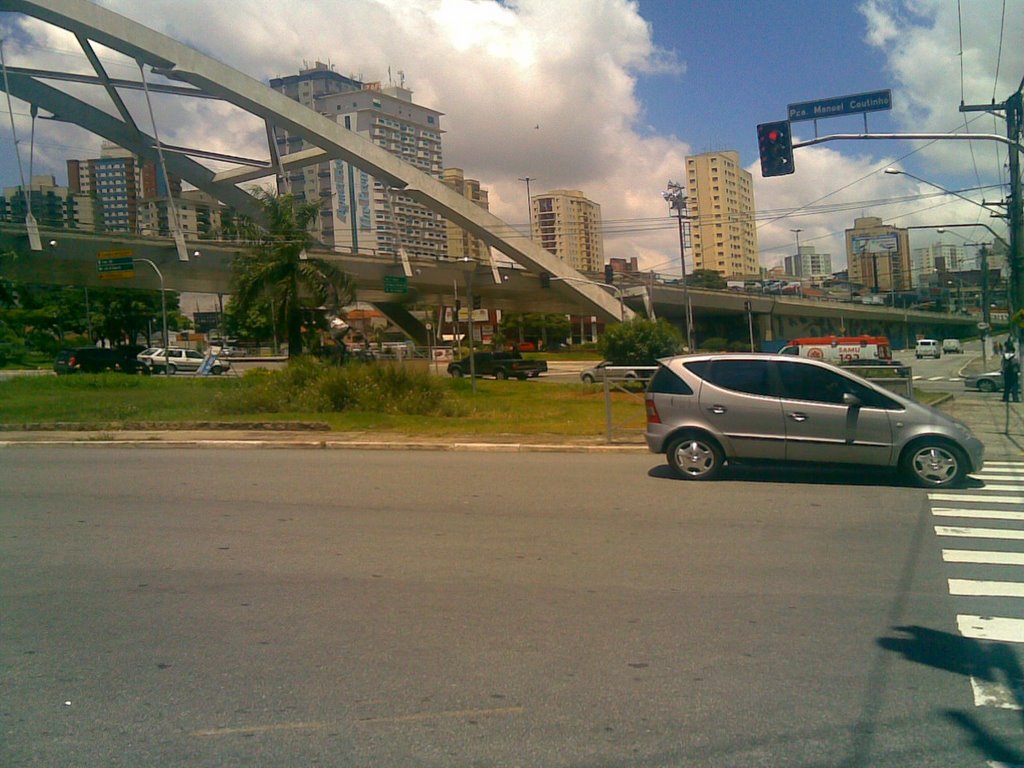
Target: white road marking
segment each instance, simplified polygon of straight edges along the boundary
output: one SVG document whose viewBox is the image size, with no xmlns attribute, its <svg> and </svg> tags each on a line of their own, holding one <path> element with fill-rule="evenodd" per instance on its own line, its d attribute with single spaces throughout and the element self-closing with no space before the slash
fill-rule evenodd
<svg viewBox="0 0 1024 768">
<path fill-rule="evenodd" d="M 948 579 L 948 586 L 950 595 L 997 597 L 1019 597 L 1024 598 L 1024 583 L 1003 581 L 993 581 L 962 579 Z"/>
<path fill-rule="evenodd" d="M 1022 711 L 1021 701 L 1024 691 L 1015 692 L 1000 682 L 980 680 L 971 676 L 971 683 L 974 695 L 975 706 L 983 706 Z"/>
<path fill-rule="evenodd" d="M 932 510 L 934 516 L 950 517 L 992 519 L 1011 520 L 1024 520 L 1024 512 L 1020 512 L 1011 510 L 978 509 L 945 508 L 939 507 Z"/>
<path fill-rule="evenodd" d="M 957 501 L 962 503 L 969 502 L 987 502 L 992 503 L 1015 504 L 1020 509 L 1024 504 L 1024 496 L 1009 496 L 987 495 L 971 493 L 960 494 L 948 493 L 937 493 L 929 493 L 929 499 L 935 501 Z M 1005 490 L 1019 490 L 1019 488 L 1012 487 Z"/>
<path fill-rule="evenodd" d="M 935 531 L 938 536 L 945 536 L 975 538 L 1024 540 L 1024 530 L 1014 530 L 991 528 L 981 528 L 950 526 L 935 526 Z"/>
<path fill-rule="evenodd" d="M 944 562 L 1001 565 L 1024 565 L 1024 552 L 1003 552 L 999 551 L 944 549 L 942 553 Z"/>
<path fill-rule="evenodd" d="M 958 628 L 962 636 L 973 639 L 1017 643 L 1024 643 L 1024 619 L 968 615 L 957 615 Z"/>
</svg>

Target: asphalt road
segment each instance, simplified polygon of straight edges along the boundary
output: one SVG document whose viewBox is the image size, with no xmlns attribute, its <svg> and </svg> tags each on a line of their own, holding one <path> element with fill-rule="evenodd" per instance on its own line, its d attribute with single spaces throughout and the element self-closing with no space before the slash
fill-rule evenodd
<svg viewBox="0 0 1024 768">
<path fill-rule="evenodd" d="M 3 695 L 0 699 L 0 764 L 7 766 L 871 766 L 985 766 L 987 760 L 1023 763 L 1020 710 L 976 706 L 970 676 L 1024 684 L 1015 645 L 967 643 L 956 631 L 962 598 L 951 595 L 929 494 L 856 472 L 745 469 L 713 485 L 674 480 L 658 457 L 642 455 L 68 448 L 38 447 L 0 452 Z M 994 597 L 976 606 L 986 616 L 1020 615 L 1016 597 Z"/>
</svg>

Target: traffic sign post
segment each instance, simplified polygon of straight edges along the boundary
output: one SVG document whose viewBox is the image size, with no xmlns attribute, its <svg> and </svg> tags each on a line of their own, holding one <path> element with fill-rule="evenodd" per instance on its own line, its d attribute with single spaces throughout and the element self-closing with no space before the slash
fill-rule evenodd
<svg viewBox="0 0 1024 768">
<path fill-rule="evenodd" d="M 104 280 L 113 279 L 132 279 L 135 275 L 133 254 L 132 250 L 122 249 L 123 250 L 102 251 L 97 254 L 97 268 L 100 278 Z"/>
</svg>

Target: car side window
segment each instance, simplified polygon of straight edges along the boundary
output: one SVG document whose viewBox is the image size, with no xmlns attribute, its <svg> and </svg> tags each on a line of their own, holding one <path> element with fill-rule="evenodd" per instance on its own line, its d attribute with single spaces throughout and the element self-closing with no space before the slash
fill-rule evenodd
<svg viewBox="0 0 1024 768">
<path fill-rule="evenodd" d="M 832 371 L 811 365 L 784 362 L 778 364 L 779 379 L 783 388 L 783 396 L 792 399 L 833 404 L 843 404 L 843 395 L 848 393 L 857 397 L 865 407 L 879 408 L 889 410 L 899 410 L 900 406 L 896 402 L 861 384 Z"/>
<path fill-rule="evenodd" d="M 713 384 L 722 388 L 745 393 L 770 397 L 777 397 L 770 383 L 768 361 L 749 359 L 721 359 L 711 361 L 703 378 Z"/>
<path fill-rule="evenodd" d="M 693 390 L 682 378 L 665 366 L 661 364 L 648 385 L 648 392 L 665 394 L 680 395 L 693 395 Z"/>
</svg>

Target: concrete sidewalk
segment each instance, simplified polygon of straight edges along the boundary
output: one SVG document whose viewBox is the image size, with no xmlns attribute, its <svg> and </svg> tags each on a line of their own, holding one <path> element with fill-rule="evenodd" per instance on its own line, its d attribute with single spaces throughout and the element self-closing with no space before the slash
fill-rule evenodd
<svg viewBox="0 0 1024 768">
<path fill-rule="evenodd" d="M 609 445 L 602 436 L 574 438 L 552 435 L 528 435 L 506 434 L 483 437 L 477 435 L 417 436 L 388 433 L 329 432 L 322 425 L 312 424 L 305 428 L 280 429 L 234 428 L 201 428 L 169 429 L 158 426 L 124 430 L 108 428 L 0 430 L 0 447 L 47 445 L 141 447 L 220 447 L 342 449 L 478 451 L 505 452 L 647 452 L 641 432 Z M 996 394 L 982 398 L 950 398 L 939 404 L 940 409 L 967 424 L 986 445 L 986 461 L 1024 460 L 1024 404 L 1004 404 Z"/>
</svg>

